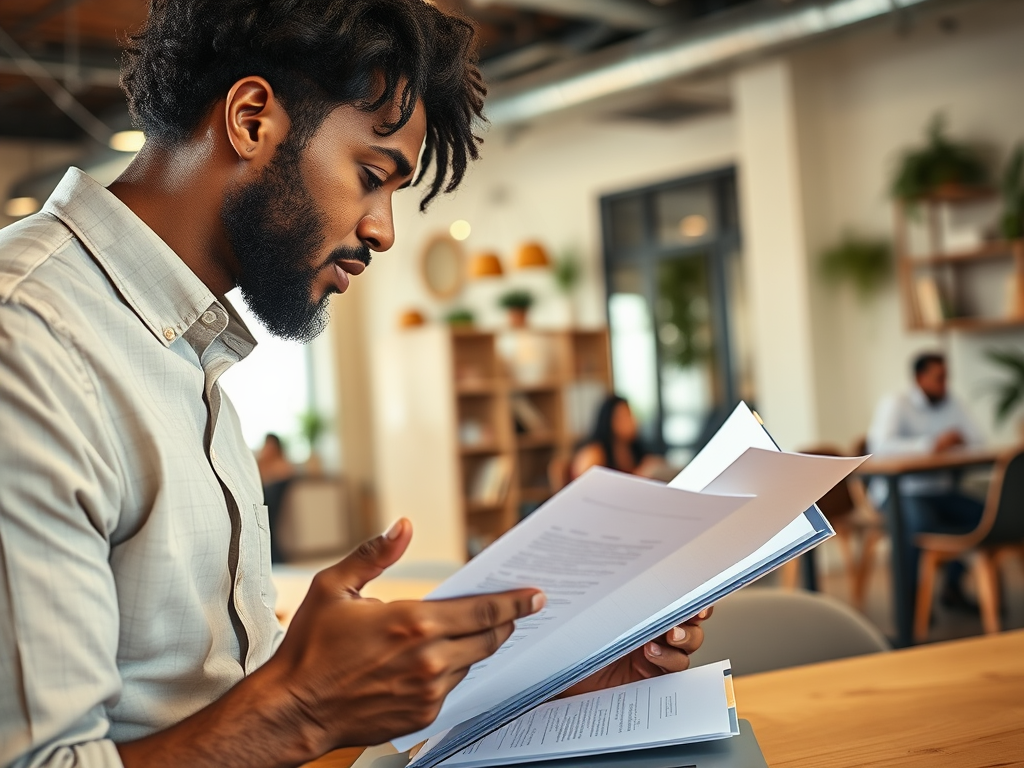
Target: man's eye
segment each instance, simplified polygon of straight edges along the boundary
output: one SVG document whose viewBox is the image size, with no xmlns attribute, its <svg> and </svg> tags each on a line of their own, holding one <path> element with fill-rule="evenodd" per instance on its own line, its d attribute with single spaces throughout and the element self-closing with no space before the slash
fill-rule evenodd
<svg viewBox="0 0 1024 768">
<path fill-rule="evenodd" d="M 363 169 L 366 177 L 366 184 L 368 189 L 372 191 L 383 187 L 384 181 L 367 169 Z"/>
</svg>

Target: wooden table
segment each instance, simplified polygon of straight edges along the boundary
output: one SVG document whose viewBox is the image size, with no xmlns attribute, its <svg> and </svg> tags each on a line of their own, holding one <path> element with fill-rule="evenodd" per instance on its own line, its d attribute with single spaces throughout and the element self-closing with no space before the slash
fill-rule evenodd
<svg viewBox="0 0 1024 768">
<path fill-rule="evenodd" d="M 900 479 L 909 474 L 953 470 L 993 464 L 1004 455 L 1004 450 L 952 450 L 943 453 L 888 457 L 873 457 L 858 468 L 858 474 L 883 477 L 887 480 L 888 492 L 885 508 L 891 540 L 891 568 L 893 583 L 894 622 L 896 629 L 894 644 L 898 647 L 906 647 L 913 643 L 913 620 L 915 593 L 912 585 L 914 576 L 909 571 L 909 565 L 904 556 L 908 542 L 899 491 Z"/>
<path fill-rule="evenodd" d="M 897 766 L 940 768 L 987 768 L 1024 766 L 1024 630 L 1009 632 L 736 678 L 735 686 L 739 716 L 750 721 L 769 765 L 773 768 L 870 768 Z M 320 768 L 349 768 L 362 750 L 351 749 L 335 751 L 310 765 Z"/>
<path fill-rule="evenodd" d="M 938 768 L 989 768 L 1024 765 L 1024 630 L 935 644 L 738 678 L 734 679 L 739 716 L 750 720 L 769 765 L 773 768 L 827 768 L 899 766 Z"/>
</svg>

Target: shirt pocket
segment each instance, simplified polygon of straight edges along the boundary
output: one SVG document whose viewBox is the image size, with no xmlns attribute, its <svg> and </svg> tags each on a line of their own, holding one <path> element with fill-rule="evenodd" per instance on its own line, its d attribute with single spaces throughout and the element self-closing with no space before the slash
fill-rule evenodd
<svg viewBox="0 0 1024 768">
<path fill-rule="evenodd" d="M 259 549 L 258 553 L 260 580 L 260 586 L 261 600 L 266 607 L 273 608 L 273 598 L 270 586 L 271 582 L 271 562 L 270 531 L 267 505 L 259 504 L 252 504 L 255 515 Z"/>
</svg>

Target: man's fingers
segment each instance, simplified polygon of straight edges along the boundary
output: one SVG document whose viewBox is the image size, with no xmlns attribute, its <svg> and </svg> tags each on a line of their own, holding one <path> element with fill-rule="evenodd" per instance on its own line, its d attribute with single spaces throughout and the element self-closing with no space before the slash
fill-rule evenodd
<svg viewBox="0 0 1024 768">
<path fill-rule="evenodd" d="M 700 626 L 686 624 L 672 628 L 666 635 L 665 639 L 669 645 L 687 654 L 691 653 L 697 650 L 703 641 L 703 630 Z"/>
<path fill-rule="evenodd" d="M 669 673 L 682 671 L 688 668 L 690 664 L 690 659 L 687 653 L 656 641 L 645 643 L 643 648 L 645 659 L 665 672 Z"/>
<path fill-rule="evenodd" d="M 545 601 L 543 593 L 535 589 L 521 589 L 500 593 L 426 602 L 422 604 L 423 609 L 431 612 L 441 634 L 450 638 L 481 634 L 537 612 L 543 608 Z"/>
<path fill-rule="evenodd" d="M 383 534 L 365 542 L 339 562 L 322 572 L 330 581 L 332 587 L 340 588 L 356 594 L 370 581 L 378 577 L 401 557 L 407 548 L 412 536 L 412 527 L 410 521 L 401 517 Z"/>
<path fill-rule="evenodd" d="M 698 625 L 703 621 L 711 617 L 715 606 L 710 606 L 684 622 L 687 625 Z"/>
<path fill-rule="evenodd" d="M 488 657 L 498 650 L 511 635 L 514 630 L 514 623 L 510 622 L 472 635 L 466 635 L 446 641 L 444 645 L 444 653 L 449 660 L 448 667 L 454 673 L 464 673 L 474 664 Z"/>
</svg>

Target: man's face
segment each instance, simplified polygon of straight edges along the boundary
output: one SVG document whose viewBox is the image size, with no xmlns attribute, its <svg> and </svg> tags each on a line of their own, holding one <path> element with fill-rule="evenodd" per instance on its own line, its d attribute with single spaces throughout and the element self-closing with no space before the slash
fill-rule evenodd
<svg viewBox="0 0 1024 768">
<path fill-rule="evenodd" d="M 939 362 L 931 362 L 916 378 L 917 385 L 933 404 L 941 403 L 946 397 L 947 391 L 947 373 L 946 364 Z"/>
<path fill-rule="evenodd" d="M 221 215 L 228 241 L 240 266 L 238 284 L 247 306 L 266 328 L 277 336 L 303 341 L 314 339 L 327 325 L 329 294 L 345 292 L 351 276 L 360 274 L 370 262 L 370 251 L 386 251 L 395 242 L 391 201 L 394 192 L 409 185 L 425 134 L 427 119 L 420 103 L 407 124 L 392 136 L 380 136 L 373 129 L 392 116 L 387 112 L 367 113 L 346 105 L 332 111 L 302 151 L 287 136 L 277 147 L 274 156 L 255 179 L 233 190 L 226 196 Z"/>
</svg>

